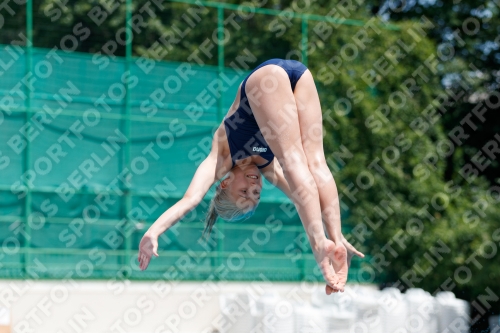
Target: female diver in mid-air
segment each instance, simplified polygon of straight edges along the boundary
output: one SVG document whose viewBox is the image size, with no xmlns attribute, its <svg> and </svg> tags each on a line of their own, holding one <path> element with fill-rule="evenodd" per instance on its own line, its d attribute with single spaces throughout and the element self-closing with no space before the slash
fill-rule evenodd
<svg viewBox="0 0 500 333">
<path fill-rule="evenodd" d="M 351 258 L 354 254 L 364 258 L 344 237 L 341 232 L 339 199 L 336 184 L 326 162 L 323 149 L 322 115 L 318 93 L 311 72 L 301 63 L 294 60 L 271 59 L 259 65 L 244 80 L 228 113 L 214 134 L 210 153 L 199 166 L 183 198 L 161 215 L 145 234 L 140 243 L 138 258 L 141 270 L 146 269 L 153 255 L 157 256 L 158 237 L 191 210 L 199 204 L 212 185 L 222 179 L 212 200 L 206 220 L 205 232 L 210 232 L 218 216 L 230 222 L 252 215 L 259 202 L 262 185 L 261 175 L 285 193 L 294 203 L 309 239 L 316 260 L 327 284 L 325 290 L 327 294 L 344 290 Z"/>
</svg>

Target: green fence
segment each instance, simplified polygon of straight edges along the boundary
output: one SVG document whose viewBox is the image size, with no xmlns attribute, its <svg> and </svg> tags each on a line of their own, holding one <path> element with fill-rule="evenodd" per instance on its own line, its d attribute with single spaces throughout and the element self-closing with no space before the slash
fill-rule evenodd
<svg viewBox="0 0 500 333">
<path fill-rule="evenodd" d="M 256 58 L 244 53 L 232 58 L 229 67 L 224 42 L 217 45 L 217 64 L 199 65 L 194 62 L 152 61 L 133 53 L 132 35 L 133 4 L 128 0 L 124 5 L 126 42 L 124 58 L 33 47 L 33 1 L 26 1 L 26 46 L 0 45 L 0 61 L 4 70 L 0 76 L 0 241 L 0 278 L 122 278 L 141 279 L 304 280 L 321 279 L 298 216 L 285 196 L 266 182 L 258 212 L 248 221 L 233 223 L 217 222 L 217 230 L 207 243 L 200 240 L 204 215 L 211 192 L 203 203 L 160 239 L 160 255 L 144 273 L 137 269 L 135 261 L 139 240 L 152 222 L 183 195 L 197 166 L 207 153 L 212 135 L 234 98 L 238 85 L 251 68 L 257 65 Z M 332 17 L 289 13 L 290 18 L 300 21 L 301 60 L 307 64 L 308 25 L 310 21 L 339 22 Z M 251 10 L 237 5 L 197 1 L 196 5 L 216 10 L 218 39 L 223 40 L 223 23 L 229 12 Z M 360 261 L 354 261 L 350 274 L 350 281 L 364 279 Z M 283 11 L 254 7 L 254 13 L 279 17 Z M 345 20 L 342 24 L 358 26 L 364 22 Z M 194 1 L 175 1 L 190 6 Z"/>
</svg>

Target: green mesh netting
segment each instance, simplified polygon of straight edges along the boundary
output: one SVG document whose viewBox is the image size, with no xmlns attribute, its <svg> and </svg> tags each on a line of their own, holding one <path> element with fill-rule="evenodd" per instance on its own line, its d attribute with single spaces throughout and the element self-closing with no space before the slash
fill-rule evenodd
<svg viewBox="0 0 500 333">
<path fill-rule="evenodd" d="M 249 70 L 224 69 L 225 76 L 232 79 L 232 84 L 224 82 L 223 96 L 218 96 L 218 91 L 210 88 L 220 75 L 216 67 L 190 65 L 196 75 L 183 78 L 178 69 L 185 70 L 182 63 L 156 62 L 153 70 L 146 74 L 135 58 L 129 64 L 123 59 L 107 59 L 108 65 L 101 69 L 94 55 L 58 52 L 50 56 L 49 49 L 33 49 L 31 68 L 34 74 L 23 84 L 26 73 L 26 50 L 18 47 L 0 46 L 0 63 L 10 64 L 14 53 L 17 59 L 0 76 L 0 245 L 0 278 L 92 278 L 179 279 L 252 280 L 257 279 L 286 280 L 321 279 L 297 214 L 286 197 L 267 182 L 264 186 L 261 203 L 255 215 L 246 221 L 234 223 L 219 221 L 211 239 L 206 242 L 200 241 L 208 199 L 214 194 L 210 191 L 204 202 L 160 238 L 160 257 L 154 259 L 147 272 L 137 270 L 135 257 L 140 239 L 151 223 L 183 195 L 199 163 L 207 154 L 214 129 L 218 126 L 221 115 L 232 104 L 238 85 Z M 355 262 L 350 272 L 350 280 L 360 280 L 359 262 Z"/>
</svg>

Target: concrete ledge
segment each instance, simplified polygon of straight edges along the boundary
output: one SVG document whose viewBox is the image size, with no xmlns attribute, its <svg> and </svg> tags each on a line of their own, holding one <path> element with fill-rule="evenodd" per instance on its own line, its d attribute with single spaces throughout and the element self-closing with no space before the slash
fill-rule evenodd
<svg viewBox="0 0 500 333">
<path fill-rule="evenodd" d="M 0 306 L 10 309 L 12 317 L 12 333 L 115 333 L 164 333 L 171 332 L 184 333 L 217 332 L 215 329 L 222 319 L 219 299 L 220 295 L 234 293 L 247 293 L 257 298 L 265 294 L 278 293 L 283 299 L 306 304 L 310 302 L 312 293 L 322 291 L 325 286 L 308 283 L 226 282 L 210 282 L 206 281 L 194 282 L 162 281 L 137 282 L 112 280 L 106 281 L 42 281 L 0 280 Z M 347 286 L 345 295 L 350 291 Z"/>
</svg>

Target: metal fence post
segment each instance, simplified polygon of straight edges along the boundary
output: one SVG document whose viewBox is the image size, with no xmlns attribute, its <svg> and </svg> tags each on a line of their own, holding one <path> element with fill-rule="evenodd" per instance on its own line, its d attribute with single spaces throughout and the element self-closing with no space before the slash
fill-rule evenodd
<svg viewBox="0 0 500 333">
<path fill-rule="evenodd" d="M 32 191 L 30 183 L 28 181 L 26 185 L 25 210 L 25 218 L 24 225 L 26 229 L 25 234 L 23 271 L 26 277 L 29 275 L 28 266 L 31 260 L 31 254 L 30 250 L 31 246 L 31 227 L 29 221 L 32 211 Z M 33 41 L 33 5 L 32 0 L 27 0 L 26 5 L 26 30 L 27 40 L 26 51 L 27 49 L 25 75 L 27 79 L 32 73 L 31 69 L 33 65 L 33 51 L 32 47 Z M 30 133 L 31 126 L 30 121 L 32 114 L 31 106 L 32 92 L 29 87 L 25 84 L 26 94 L 25 104 L 26 110 L 26 115 L 25 119 L 26 123 L 26 132 Z M 30 170 L 31 164 L 31 144 L 29 138 L 26 142 L 26 145 L 24 153 L 24 171 Z"/>
<path fill-rule="evenodd" d="M 224 19 L 224 8 L 218 5 L 217 9 L 217 13 L 218 51 L 218 75 L 219 91 L 218 108 L 217 119 L 219 123 L 223 120 L 224 94 L 222 87 L 222 77 L 221 77 L 224 72 L 225 49 L 224 48 L 224 27 L 223 23 Z M 224 222 L 220 218 L 218 222 L 219 224 L 219 233 L 221 237 L 217 239 L 217 264 L 218 266 L 222 264 L 222 252 L 224 247 L 223 234 Z"/>
<path fill-rule="evenodd" d="M 125 258 L 123 258 L 123 264 L 126 266 L 131 258 L 132 246 L 132 235 L 134 231 L 133 222 L 129 219 L 128 214 L 132 208 L 131 186 L 126 182 L 124 185 L 125 204 L 124 205 L 125 211 L 124 218 L 126 219 L 125 230 Z M 130 80 L 127 80 L 126 86 L 125 107 L 125 119 L 121 121 L 124 126 L 124 133 L 127 139 L 124 149 L 124 161 L 123 166 L 130 170 L 131 154 L 131 143 L 132 139 L 131 134 L 131 122 L 130 118 L 131 114 L 131 101 Z M 132 13 L 132 0 L 126 0 L 126 18 L 125 22 L 126 28 L 126 49 L 125 70 L 130 76 L 132 56 L 132 44 L 133 34 L 131 25 Z"/>
<path fill-rule="evenodd" d="M 222 78 L 221 76 L 224 72 L 225 49 L 224 48 L 224 27 L 223 23 L 224 19 L 224 8 L 220 6 L 217 9 L 217 14 L 218 46 L 218 72 L 219 88 L 219 92 L 220 96 L 218 102 L 218 114 L 217 119 L 220 123 L 223 118 L 224 97 L 224 93 L 222 90 Z"/>
</svg>

